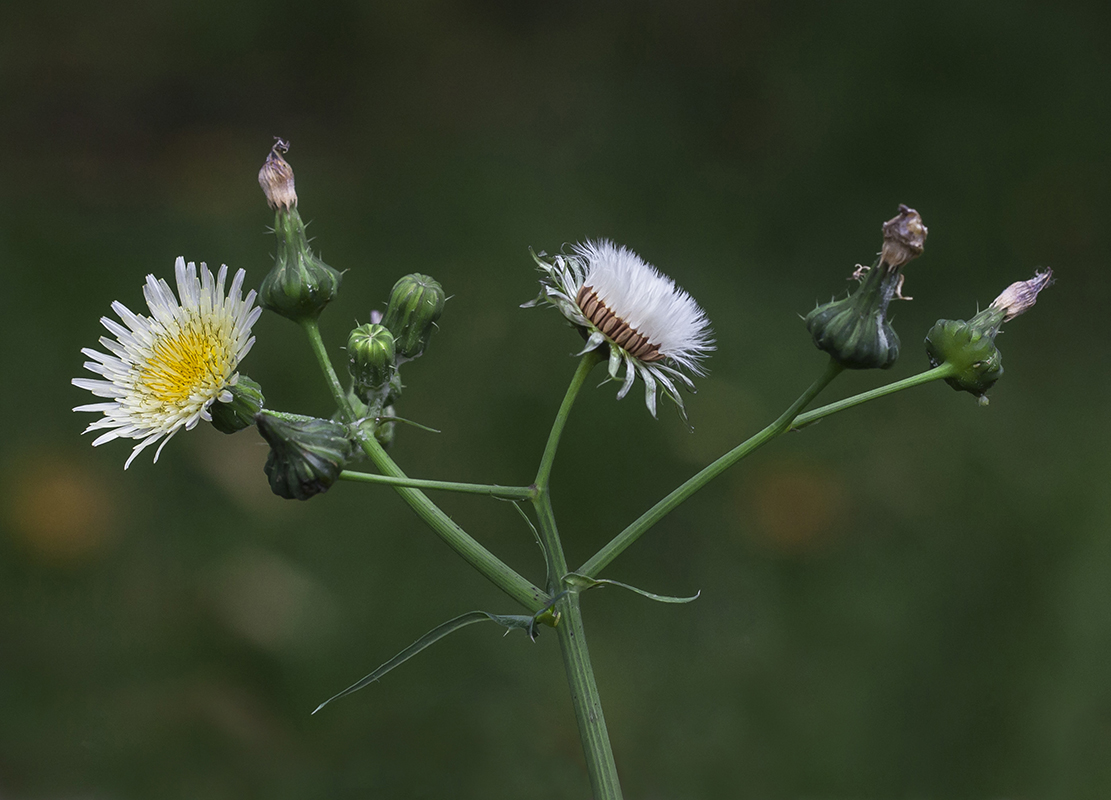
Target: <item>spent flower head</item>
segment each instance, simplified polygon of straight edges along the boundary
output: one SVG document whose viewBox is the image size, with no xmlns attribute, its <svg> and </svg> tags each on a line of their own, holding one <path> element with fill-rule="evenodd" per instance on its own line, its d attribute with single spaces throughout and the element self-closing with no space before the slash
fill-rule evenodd
<svg viewBox="0 0 1111 800">
<path fill-rule="evenodd" d="M 109 353 L 83 348 L 82 353 L 91 359 L 83 367 L 104 379 L 74 378 L 72 384 L 108 401 L 78 406 L 74 410 L 104 414 L 89 425 L 85 432 L 105 430 L 92 444 L 97 446 L 117 438 L 140 440 L 125 463 L 125 470 L 143 449 L 161 440 L 154 461 L 167 441 L 182 428 L 191 429 L 201 420 L 211 420 L 210 408 L 216 401 L 229 402 L 239 377 L 236 369 L 255 341 L 250 331 L 262 310 L 254 305 L 255 291 L 242 296 L 245 270 L 237 270 L 226 297 L 224 292 L 228 268 L 222 265 L 215 278 L 202 261 L 199 277 L 196 265 L 179 257 L 174 265 L 180 302 L 166 281 L 148 274 L 143 291 L 151 316 L 135 314 L 118 301 L 111 305 L 124 324 L 103 316 L 101 323 L 116 338 L 100 337 L 100 343 Z"/>
<path fill-rule="evenodd" d="M 691 296 L 672 280 L 625 247 L 604 239 L 574 245 L 570 255 L 534 256 L 541 273 L 541 295 L 522 307 L 531 307 L 544 303 L 555 306 L 587 339 L 581 354 L 606 346 L 609 351 L 609 378 L 623 381 L 617 398 L 625 397 L 638 374 L 645 384 L 647 409 L 655 416 L 657 383 L 674 402 L 685 419 L 685 410 L 676 382 L 695 390 L 688 374 L 705 375 L 701 361 L 715 348 L 708 317 Z M 623 379 L 617 376 L 624 365 Z"/>
<path fill-rule="evenodd" d="M 890 368 L 898 358 L 900 346 L 899 338 L 886 316 L 891 299 L 912 299 L 902 294 L 904 266 L 922 253 L 928 231 L 917 211 L 901 204 L 898 215 L 883 224 L 883 245 L 878 258 L 871 267 L 858 266 L 851 277 L 860 281 L 859 286 L 847 297 L 818 306 L 807 315 L 804 320 L 816 346 L 826 352 L 843 367 L 854 369 Z"/>
<path fill-rule="evenodd" d="M 258 179 L 271 208 L 290 208 L 297 205 L 294 174 L 291 166 L 281 155 L 289 151 L 289 143 L 283 139 L 276 137 L 275 143 L 259 173 Z"/>
</svg>

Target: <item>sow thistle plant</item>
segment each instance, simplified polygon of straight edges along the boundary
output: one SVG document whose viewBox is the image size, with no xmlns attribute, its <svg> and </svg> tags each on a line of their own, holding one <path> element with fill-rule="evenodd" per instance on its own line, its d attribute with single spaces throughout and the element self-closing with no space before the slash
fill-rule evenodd
<svg viewBox="0 0 1111 800">
<path fill-rule="evenodd" d="M 348 381 L 340 380 L 321 335 L 317 319 L 341 288 L 341 274 L 312 253 L 298 209 L 293 170 L 283 156 L 289 145 L 278 139 L 258 177 L 274 215 L 277 244 L 274 266 L 257 290 L 243 294 L 246 273 L 238 269 L 225 293 L 227 266 L 216 272 L 178 257 L 175 266 L 176 294 L 165 281 L 149 275 L 142 290 L 150 314 L 136 314 L 117 301 L 111 307 L 121 321 L 101 318 L 111 337 L 99 339 L 105 352 L 85 348 L 86 367 L 96 378 L 74 378 L 72 383 L 103 400 L 73 409 L 100 415 L 85 430 L 99 432 L 94 447 L 119 438 L 137 441 L 124 464 L 125 470 L 143 450 L 157 443 L 154 459 L 178 432 L 206 421 L 229 435 L 255 426 L 270 448 L 264 471 L 273 492 L 286 499 L 309 500 L 342 480 L 393 487 L 433 532 L 521 607 L 514 613 L 470 611 L 441 624 L 316 709 L 368 685 L 446 635 L 477 622 L 491 622 L 535 637 L 547 626 L 558 638 L 595 798 L 618 798 L 621 790 L 583 625 L 581 595 L 590 588 L 616 584 L 663 603 L 694 600 L 655 594 L 600 577 L 607 566 L 669 512 L 738 461 L 779 436 L 846 409 L 895 392 L 939 380 L 986 403 L 986 393 L 1002 375 L 1001 357 L 994 341 L 1002 325 L 1029 309 L 1053 278 L 1048 269 L 1013 285 L 968 321 L 940 319 L 924 339 L 930 370 L 809 411 L 804 410 L 845 369 L 889 369 L 900 355 L 900 342 L 887 316 L 890 304 L 903 296 L 904 268 L 923 253 L 928 231 L 917 211 L 906 206 L 882 226 L 883 244 L 873 264 L 853 270 L 858 286 L 845 297 L 817 307 L 805 317 L 805 326 L 828 361 L 817 380 L 772 423 L 701 470 L 649 508 L 583 564 L 572 569 L 566 560 L 551 499 L 550 479 L 562 433 L 577 396 L 592 370 L 605 360 L 607 380 L 619 382 L 618 398 L 626 397 L 639 377 L 653 418 L 661 391 L 686 420 L 683 392 L 692 390 L 715 343 L 707 315 L 689 294 L 626 247 L 604 239 L 583 242 L 562 253 L 532 255 L 540 273 L 540 295 L 524 306 L 554 306 L 585 341 L 569 386 L 557 412 L 535 475 L 526 485 L 506 486 L 409 478 L 386 451 L 405 421 L 396 415 L 403 398 L 402 367 L 425 354 L 445 308 L 446 294 L 436 279 L 419 273 L 396 281 L 385 312 L 352 330 L 346 343 Z M 336 406 L 334 417 L 323 419 L 266 408 L 262 387 L 238 371 L 255 340 L 250 331 L 264 308 L 302 327 Z M 425 491 L 463 492 L 513 501 L 539 542 L 546 562 L 544 579 L 535 583 L 507 565 L 447 516 Z M 351 469 L 368 460 L 374 471 Z"/>
</svg>

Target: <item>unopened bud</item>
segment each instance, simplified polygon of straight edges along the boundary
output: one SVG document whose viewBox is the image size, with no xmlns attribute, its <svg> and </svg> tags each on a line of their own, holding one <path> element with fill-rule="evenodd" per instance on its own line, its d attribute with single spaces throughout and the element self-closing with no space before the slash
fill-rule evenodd
<svg viewBox="0 0 1111 800">
<path fill-rule="evenodd" d="M 388 418 L 379 421 L 374 430 L 374 436 L 383 448 L 388 449 L 392 444 L 395 438 L 396 432 L 396 423 L 392 418 L 396 413 L 392 405 L 384 408 L 382 416 Z"/>
<path fill-rule="evenodd" d="M 272 149 L 259 173 L 258 179 L 271 208 L 290 208 L 297 205 L 297 198 L 292 167 L 283 159 L 281 154 L 288 151 L 290 145 L 285 140 L 277 138 Z"/>
<path fill-rule="evenodd" d="M 957 373 L 945 380 L 954 390 L 970 392 L 980 398 L 982 404 L 986 404 L 985 392 L 1003 375 L 1001 355 L 995 344 L 1001 325 L 1019 315 L 1034 305 L 1038 294 L 1052 282 L 1052 271 L 1047 269 L 1030 280 L 1012 284 L 987 308 L 967 321 L 955 320 L 939 320 L 928 333 L 925 341 L 927 356 L 934 367 L 949 363 Z"/>
<path fill-rule="evenodd" d="M 276 208 L 274 231 L 278 240 L 274 266 L 264 279 L 259 290 L 259 305 L 296 322 L 316 318 L 327 304 L 337 295 L 342 275 L 314 255 L 309 246 L 304 224 L 297 209 L 292 168 L 276 152 L 284 142 L 279 141 L 271 152 L 260 174 L 260 179 L 270 204 Z"/>
<path fill-rule="evenodd" d="M 928 332 L 925 342 L 927 355 L 932 366 L 936 367 L 944 363 L 952 365 L 957 371 L 954 376 L 945 380 L 955 390 L 969 392 L 982 399 L 986 392 L 1003 374 L 1001 355 L 994 342 L 995 333 L 976 324 L 972 321 L 952 320 L 939 320 Z"/>
<path fill-rule="evenodd" d="M 228 387 L 231 397 L 227 402 L 217 400 L 210 408 L 212 426 L 223 433 L 228 434 L 237 432 L 255 424 L 255 415 L 263 408 L 264 398 L 260 384 L 245 376 L 240 374 L 235 384 Z"/>
<path fill-rule="evenodd" d="M 817 348 L 827 352 L 843 367 L 854 369 L 890 368 L 899 356 L 899 337 L 885 317 L 891 299 L 904 299 L 901 293 L 903 283 L 902 266 L 923 252 L 927 230 L 916 211 L 901 204 L 899 215 L 883 224 L 884 243 L 878 260 L 869 268 L 860 268 L 851 276 L 860 280 L 860 285 L 848 297 L 819 306 L 806 316 L 805 321 Z"/>
<path fill-rule="evenodd" d="M 394 337 L 386 327 L 380 324 L 366 324 L 355 329 L 350 333 L 347 346 L 349 361 L 349 370 L 355 382 L 357 393 L 369 402 L 374 395 L 380 395 L 380 399 L 384 399 L 386 390 L 396 371 L 396 354 Z"/>
<path fill-rule="evenodd" d="M 298 415 L 262 411 L 255 417 L 258 430 L 271 447 L 264 469 L 273 492 L 282 498 L 305 500 L 328 490 L 335 482 L 352 454 L 353 447 L 344 424 L 333 421 Z"/>
<path fill-rule="evenodd" d="M 446 297 L 440 284 L 429 276 L 414 273 L 401 278 L 393 288 L 383 323 L 394 336 L 398 362 L 415 359 L 423 354 L 436 323 L 443 311 Z"/>
</svg>

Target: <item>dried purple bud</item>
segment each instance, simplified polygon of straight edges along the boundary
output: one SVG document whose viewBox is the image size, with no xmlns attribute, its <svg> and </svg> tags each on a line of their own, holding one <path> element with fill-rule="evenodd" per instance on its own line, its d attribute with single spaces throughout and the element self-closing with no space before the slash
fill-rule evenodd
<svg viewBox="0 0 1111 800">
<path fill-rule="evenodd" d="M 917 211 L 901 203 L 899 207 L 900 214 L 883 224 L 884 243 L 881 253 L 881 259 L 891 269 L 897 268 L 922 254 L 928 230 Z"/>
<path fill-rule="evenodd" d="M 1002 321 L 1007 322 L 1023 313 L 1035 304 L 1038 294 L 1052 282 L 1052 270 L 1048 268 L 1043 272 L 1037 272 L 1033 279 L 1013 283 L 1009 286 L 992 302 L 991 306 L 996 309 L 1002 310 L 1006 313 Z"/>
<path fill-rule="evenodd" d="M 289 209 L 297 205 L 297 198 L 292 167 L 279 155 L 288 151 L 289 143 L 278 137 L 259 173 L 259 182 L 271 207 L 276 209 L 281 208 Z"/>
</svg>

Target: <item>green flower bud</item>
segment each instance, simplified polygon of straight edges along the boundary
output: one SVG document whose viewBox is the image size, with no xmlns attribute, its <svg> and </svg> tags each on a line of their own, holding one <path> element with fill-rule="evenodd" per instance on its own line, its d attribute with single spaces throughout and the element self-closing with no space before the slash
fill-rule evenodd
<svg viewBox="0 0 1111 800">
<path fill-rule="evenodd" d="M 927 354 L 932 367 L 948 364 L 956 370 L 956 374 L 944 380 L 955 390 L 968 392 L 978 396 L 982 405 L 987 403 L 986 392 L 1003 374 L 1001 355 L 994 342 L 1003 324 L 1023 313 L 1035 304 L 1038 294 L 1052 282 L 1052 271 L 1047 269 L 1030 280 L 1012 284 L 984 310 L 967 321 L 955 320 L 939 320 L 928 333 L 925 342 Z"/>
<path fill-rule="evenodd" d="M 883 224 L 884 244 L 879 258 L 871 268 L 859 267 L 852 276 L 861 281 L 856 291 L 847 297 L 817 307 L 804 318 L 817 348 L 829 353 L 843 367 L 854 369 L 890 368 L 899 356 L 899 338 L 885 317 L 891 299 L 907 299 L 901 293 L 904 277 L 901 271 L 903 266 L 923 251 L 927 230 L 916 211 L 901 204 L 899 215 Z"/>
<path fill-rule="evenodd" d="M 378 394 L 384 397 L 390 382 L 396 373 L 396 351 L 394 337 L 384 325 L 370 323 L 358 327 L 350 333 L 347 346 L 349 361 L 349 370 L 355 382 L 356 392 L 366 399 Z"/>
<path fill-rule="evenodd" d="M 357 426 L 359 433 L 365 436 L 373 435 L 384 448 L 388 448 L 392 444 L 395 437 L 396 423 L 394 419 L 397 410 L 391 405 L 387 405 L 378 413 L 372 413 L 372 409 L 354 394 L 348 391 L 347 396 L 358 420 Z M 353 445 L 353 452 L 349 464 L 363 459 L 365 455 L 359 447 Z"/>
<path fill-rule="evenodd" d="M 337 295 L 341 280 L 341 274 L 323 262 L 310 250 L 304 224 L 297 209 L 297 199 L 292 168 L 278 153 L 278 149 L 287 149 L 287 145 L 279 139 L 260 172 L 259 179 L 270 205 L 276 208 L 274 228 L 278 241 L 274 267 L 264 279 L 259 289 L 259 301 L 261 306 L 296 322 L 317 317 L 326 305 Z"/>
<path fill-rule="evenodd" d="M 239 375 L 236 383 L 227 387 L 232 397 L 227 401 L 217 400 L 209 409 L 213 427 L 225 434 L 232 434 L 255 424 L 255 416 L 263 407 L 264 399 L 261 387 L 258 383 L 243 375 Z"/>
<path fill-rule="evenodd" d="M 1001 355 L 994 343 L 995 331 L 988 330 L 977 324 L 975 318 L 971 321 L 940 320 L 932 327 L 925 339 L 927 354 L 932 366 L 936 367 L 947 362 L 958 370 L 956 375 L 945 380 L 955 390 L 969 392 L 982 398 L 985 393 L 1003 374 Z M 996 327 L 1002 320 L 1002 313 L 999 313 Z"/>
<path fill-rule="evenodd" d="M 256 423 L 260 433 L 272 448 L 264 468 L 273 492 L 282 498 L 305 500 L 328 490 L 338 478 L 352 454 L 353 448 L 345 426 L 337 422 L 304 416 L 264 411 L 256 415 Z"/>
<path fill-rule="evenodd" d="M 446 299 L 443 289 L 437 281 L 425 275 L 414 273 L 401 278 L 393 288 L 383 323 L 394 335 L 398 362 L 415 359 L 422 355 L 437 321 L 441 316 Z"/>
<path fill-rule="evenodd" d="M 392 444 L 395 438 L 396 430 L 396 422 L 391 419 L 390 420 L 379 422 L 374 429 L 374 434 L 376 439 L 383 448 L 388 449 Z M 391 417 L 395 416 L 395 410 L 393 406 L 387 406 L 383 411 L 383 417 Z"/>
</svg>

